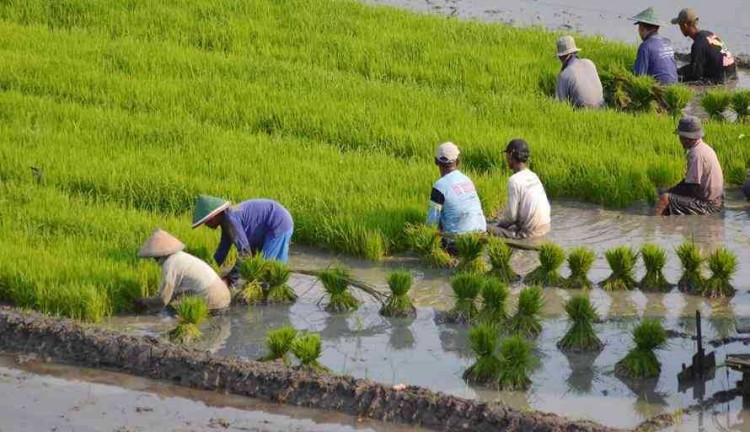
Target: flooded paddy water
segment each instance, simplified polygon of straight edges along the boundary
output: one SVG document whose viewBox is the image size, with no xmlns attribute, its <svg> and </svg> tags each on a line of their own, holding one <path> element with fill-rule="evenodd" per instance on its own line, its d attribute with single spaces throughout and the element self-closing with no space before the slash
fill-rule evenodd
<svg viewBox="0 0 750 432">
<path fill-rule="evenodd" d="M 567 249 L 581 244 L 594 250 L 598 256 L 590 277 L 597 283 L 609 274 L 602 252 L 615 245 L 629 245 L 638 248 L 645 242 L 653 242 L 666 248 L 670 255 L 665 274 L 670 282 L 679 278 L 679 264 L 672 250 L 690 235 L 706 251 L 723 244 L 740 256 L 740 268 L 733 281 L 739 293 L 730 301 L 712 301 L 674 291 L 664 294 L 592 291 L 591 297 L 603 320 L 594 327 L 607 347 L 597 355 L 565 356 L 555 345 L 568 328 L 562 305 L 574 292 L 558 289 L 545 289 L 544 329 L 534 348 L 539 362 L 531 378 L 534 383 L 528 392 L 497 392 L 466 385 L 460 375 L 474 360 L 468 344 L 468 329 L 464 326 L 442 324 L 435 314 L 452 306 L 449 270 L 425 270 L 411 257 L 396 257 L 381 264 L 336 257 L 295 246 L 290 265 L 296 269 L 318 270 L 339 262 L 350 267 L 354 276 L 385 289 L 384 281 L 389 272 L 398 267 L 409 267 L 417 277 L 411 294 L 419 308 L 416 319 L 385 319 L 378 314 L 378 306 L 370 301 L 351 314 L 330 315 L 318 303 L 324 293 L 313 277 L 296 275 L 291 282 L 301 300 L 290 306 L 234 307 L 228 315 L 212 319 L 200 346 L 222 355 L 256 358 L 264 353 L 264 337 L 267 330 L 289 323 L 298 329 L 320 332 L 323 342 L 322 363 L 334 371 L 389 384 L 413 384 L 464 397 L 501 402 L 523 410 L 534 409 L 581 419 L 591 419 L 610 426 L 633 428 L 652 416 L 681 411 L 720 391 L 732 389 L 741 375 L 720 367 L 707 383 L 703 394 L 693 388 L 680 392 L 676 376 L 683 362 L 687 364 L 695 351 L 695 342 L 688 337 L 672 336 L 666 349 L 657 352 L 663 368 L 658 380 L 625 382 L 614 376 L 614 365 L 632 346 L 630 331 L 642 317 L 659 317 L 667 329 L 682 334 L 695 334 L 694 310 L 702 311 L 705 341 L 737 335 L 734 323 L 750 317 L 750 206 L 733 195 L 723 216 L 659 218 L 644 216 L 645 208 L 624 212 L 607 211 L 586 205 L 553 202 L 553 231 L 548 238 Z M 750 430 L 750 412 L 742 410 L 742 399 L 735 399 L 680 417 L 682 430 L 734 430 Z M 174 319 L 166 317 L 115 317 L 108 324 L 138 334 L 158 334 L 174 326 Z M 523 274 L 536 266 L 536 254 L 531 251 L 516 251 L 512 260 L 515 270 Z M 727 353 L 750 353 L 750 347 L 739 341 L 706 349 L 717 351 L 717 362 L 721 365 Z M 521 287 L 511 289 L 515 298 Z"/>
</svg>

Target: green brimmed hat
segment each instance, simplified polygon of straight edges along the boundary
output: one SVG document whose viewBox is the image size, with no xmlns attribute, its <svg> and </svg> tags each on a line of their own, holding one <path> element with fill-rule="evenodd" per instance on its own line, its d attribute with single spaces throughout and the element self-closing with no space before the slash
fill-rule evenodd
<svg viewBox="0 0 750 432">
<path fill-rule="evenodd" d="M 231 203 L 221 198 L 205 195 L 198 196 L 194 209 L 192 228 L 196 228 L 214 216 L 220 213 L 229 207 Z"/>
<path fill-rule="evenodd" d="M 143 258 L 152 257 L 162 257 L 171 255 L 183 250 L 185 246 L 182 242 L 167 232 L 159 228 L 157 228 L 142 246 L 138 252 L 138 256 Z"/>
<path fill-rule="evenodd" d="M 628 19 L 635 21 L 635 24 L 641 24 L 641 23 L 660 27 L 664 25 L 659 19 L 656 15 L 654 10 L 651 6 L 638 14 Z"/>
</svg>

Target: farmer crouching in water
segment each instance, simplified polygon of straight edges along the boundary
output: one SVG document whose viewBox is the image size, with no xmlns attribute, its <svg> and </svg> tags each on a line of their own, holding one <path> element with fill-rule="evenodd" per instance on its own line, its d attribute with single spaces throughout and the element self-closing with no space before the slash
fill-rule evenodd
<svg viewBox="0 0 750 432">
<path fill-rule="evenodd" d="M 444 246 L 450 253 L 453 249 L 451 243 L 451 236 L 473 233 L 486 233 L 486 223 L 479 196 L 471 179 L 459 171 L 459 156 L 460 152 L 457 146 L 449 141 L 438 146 L 435 157 L 435 163 L 439 169 L 441 178 L 437 180 L 432 189 L 426 224 L 431 225 L 437 225 L 443 235 Z"/>
<path fill-rule="evenodd" d="M 161 265 L 162 269 L 161 285 L 157 296 L 137 299 L 135 305 L 137 310 L 158 311 L 184 295 L 193 295 L 201 297 L 205 300 L 210 310 L 215 312 L 228 308 L 231 298 L 230 293 L 226 285 L 215 271 L 204 261 L 194 256 L 182 251 L 185 246 L 181 241 L 161 229 L 156 229 L 140 249 L 138 256 L 142 258 L 153 258 Z"/>
<path fill-rule="evenodd" d="M 289 247 L 293 231 L 293 220 L 287 209 L 277 202 L 269 199 L 254 199 L 243 202 L 232 208 L 230 202 L 216 197 L 202 195 L 198 197 L 194 211 L 192 228 L 195 228 L 203 224 L 212 229 L 221 228 L 221 239 L 214 256 L 217 265 L 221 266 L 224 262 L 232 245 L 236 247 L 239 256 L 258 253 L 262 253 L 266 260 L 276 260 L 284 263 L 288 262 Z M 228 283 L 233 287 L 239 279 L 239 270 L 236 264 L 226 277 Z"/>
<path fill-rule="evenodd" d="M 716 213 L 722 210 L 724 201 L 723 174 L 715 151 L 702 140 L 703 134 L 701 122 L 697 117 L 685 116 L 680 120 L 676 132 L 687 155 L 687 168 L 684 180 L 661 195 L 655 213 L 657 215 L 702 215 Z"/>
<path fill-rule="evenodd" d="M 521 239 L 526 238 L 543 236 L 549 232 L 551 227 L 550 206 L 543 186 L 537 175 L 527 168 L 530 151 L 528 143 L 521 139 L 513 139 L 507 146 L 505 151 L 508 167 L 515 173 L 509 178 L 507 190 L 507 203 L 497 225 L 488 227 L 488 231 L 492 234 L 501 237 Z"/>
</svg>

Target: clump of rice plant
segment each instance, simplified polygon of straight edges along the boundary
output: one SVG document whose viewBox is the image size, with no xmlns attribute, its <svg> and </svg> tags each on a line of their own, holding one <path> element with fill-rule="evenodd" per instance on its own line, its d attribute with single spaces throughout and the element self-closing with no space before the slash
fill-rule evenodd
<svg viewBox="0 0 750 432">
<path fill-rule="evenodd" d="M 301 367 L 318 372 L 329 372 L 329 369 L 321 364 L 319 360 L 322 354 L 322 347 L 320 335 L 317 333 L 306 333 L 292 340 L 290 348 L 294 355 L 299 359 Z"/>
<path fill-rule="evenodd" d="M 518 335 L 502 341 L 500 348 L 500 372 L 498 382 L 498 388 L 506 390 L 527 390 L 531 382 L 529 375 L 530 371 L 534 361 L 531 344 L 521 336 Z"/>
<path fill-rule="evenodd" d="M 645 319 L 633 332 L 633 339 L 636 345 L 626 356 L 615 365 L 615 373 L 619 376 L 629 378 L 644 378 L 655 377 L 659 375 L 662 367 L 653 351 L 664 346 L 667 341 L 667 334 L 659 321 L 651 319 Z"/>
<path fill-rule="evenodd" d="M 333 268 L 319 272 L 318 276 L 328 296 L 328 301 L 325 310 L 331 313 L 342 313 L 357 309 L 360 303 L 353 295 L 349 289 L 350 272 L 344 268 Z"/>
<path fill-rule="evenodd" d="M 702 293 L 705 297 L 716 298 L 729 297 L 734 295 L 735 291 L 730 282 L 733 275 L 737 271 L 738 259 L 736 255 L 724 247 L 721 247 L 708 256 L 708 266 L 712 273 L 709 279 L 705 281 Z"/>
<path fill-rule="evenodd" d="M 201 336 L 201 332 L 198 326 L 209 316 L 209 309 L 204 299 L 196 296 L 186 296 L 181 298 L 175 307 L 178 319 L 178 325 L 168 333 L 169 339 L 178 343 L 189 343 Z"/>
<path fill-rule="evenodd" d="M 473 384 L 491 386 L 497 386 L 499 379 L 501 367 L 501 361 L 495 353 L 497 345 L 498 329 L 495 324 L 487 323 L 481 323 L 471 329 L 469 333 L 469 337 L 471 348 L 475 355 L 476 359 L 475 363 L 465 370 L 463 377 L 468 383 Z"/>
<path fill-rule="evenodd" d="M 702 293 L 704 281 L 701 269 L 705 260 L 700 250 L 693 240 L 686 240 L 676 249 L 676 253 L 681 263 L 682 271 L 682 275 L 678 283 L 678 287 L 681 291 L 696 294 Z"/>
<path fill-rule="evenodd" d="M 669 114 L 674 118 L 681 117 L 682 112 L 692 99 L 694 91 L 690 87 L 682 85 L 674 84 L 662 88 L 662 99 Z"/>
<path fill-rule="evenodd" d="M 536 337 L 541 333 L 542 327 L 540 313 L 545 301 L 541 286 L 523 288 L 520 293 L 516 313 L 507 321 L 507 328 L 509 333 L 526 337 Z"/>
<path fill-rule="evenodd" d="M 638 254 L 630 248 L 625 246 L 619 246 L 611 249 L 605 252 L 605 257 L 609 265 L 612 272 L 608 278 L 601 282 L 602 288 L 608 291 L 625 290 L 631 290 L 637 287 L 637 283 L 634 276 L 634 271 L 637 261 Z"/>
<path fill-rule="evenodd" d="M 595 351 L 599 351 L 603 348 L 603 344 L 596 334 L 593 328 L 593 323 L 598 319 L 598 315 L 587 295 L 582 294 L 574 296 L 566 302 L 565 308 L 572 325 L 564 337 L 557 344 L 558 348 L 564 351 L 580 351 L 584 352 Z"/>
<path fill-rule="evenodd" d="M 407 317 L 416 315 L 416 309 L 408 295 L 413 282 L 412 274 L 406 270 L 399 270 L 390 274 L 388 278 L 388 285 L 391 291 L 390 295 L 380 310 L 380 315 L 391 317 Z"/>
<path fill-rule="evenodd" d="M 411 249 L 419 254 L 425 264 L 434 268 L 444 268 L 449 267 L 453 264 L 453 259 L 448 252 L 442 248 L 440 233 L 436 227 L 422 224 L 407 224 L 405 228 L 405 232 L 409 246 Z"/>
<path fill-rule="evenodd" d="M 750 117 L 750 90 L 739 90 L 734 92 L 732 99 L 732 107 L 737 115 L 737 121 L 741 122 Z"/>
<path fill-rule="evenodd" d="M 724 118 L 723 114 L 729 107 L 732 101 L 732 97 L 730 92 L 721 88 L 720 90 L 713 90 L 706 92 L 706 93 L 701 100 L 701 105 L 712 119 L 723 120 Z"/>
<path fill-rule="evenodd" d="M 454 292 L 455 306 L 448 312 L 447 317 L 450 322 L 461 323 L 468 323 L 472 321 L 477 317 L 478 313 L 476 305 L 476 298 L 482 290 L 486 279 L 480 275 L 469 273 L 462 273 L 451 278 L 451 285 Z"/>
<path fill-rule="evenodd" d="M 244 258 L 239 265 L 239 270 L 240 276 L 244 279 L 246 283 L 236 296 L 241 303 L 250 304 L 261 302 L 266 300 L 266 293 L 263 289 L 263 281 L 265 276 L 266 266 L 266 261 L 261 254 L 257 254 Z"/>
<path fill-rule="evenodd" d="M 484 240 L 479 234 L 467 234 L 454 237 L 454 246 L 458 255 L 459 261 L 456 272 L 465 272 L 479 274 L 484 274 L 489 270 L 483 254 L 485 245 Z"/>
<path fill-rule="evenodd" d="M 654 78 L 648 75 L 636 76 L 628 75 L 626 87 L 630 102 L 627 108 L 634 111 L 654 112 L 658 110 L 658 105 L 655 99 L 654 89 L 658 87 Z"/>
<path fill-rule="evenodd" d="M 595 253 L 589 249 L 582 247 L 576 247 L 569 253 L 567 260 L 571 273 L 569 277 L 561 283 L 563 288 L 572 289 L 586 289 L 591 288 L 594 284 L 588 279 L 588 274 L 595 260 Z"/>
<path fill-rule="evenodd" d="M 263 361 L 272 361 L 281 360 L 286 364 L 290 363 L 287 354 L 291 350 L 293 342 L 297 334 L 297 330 L 291 326 L 287 325 L 267 332 L 265 343 L 268 351 L 268 353 L 260 359 Z"/>
<path fill-rule="evenodd" d="M 652 291 L 661 292 L 668 291 L 670 287 L 663 273 L 663 269 L 666 264 L 667 256 L 663 248 L 650 243 L 643 246 L 640 253 L 644 263 L 646 273 L 640 283 L 640 288 L 645 291 Z"/>
<path fill-rule="evenodd" d="M 263 280 L 268 286 L 268 290 L 266 294 L 266 300 L 270 303 L 293 303 L 297 300 L 297 296 L 293 289 L 288 285 L 288 281 L 291 275 L 291 271 L 286 264 L 274 260 L 266 262 L 264 266 L 264 273 Z"/>
<path fill-rule="evenodd" d="M 482 298 L 482 308 L 478 316 L 481 322 L 496 323 L 504 322 L 509 317 L 506 308 L 506 303 L 509 295 L 509 291 L 507 285 L 495 277 L 487 277 L 481 292 Z"/>
<path fill-rule="evenodd" d="M 563 248 L 553 243 L 549 242 L 541 245 L 539 253 L 540 266 L 527 275 L 524 280 L 527 284 L 534 285 L 538 285 L 550 287 L 554 286 L 558 286 L 564 281 L 559 271 L 565 259 L 565 254 Z"/>
<path fill-rule="evenodd" d="M 488 254 L 491 267 L 491 274 L 506 283 L 511 283 L 515 281 L 519 278 L 518 274 L 514 272 L 510 265 L 510 261 L 512 254 L 512 250 L 508 244 L 500 238 L 494 237 L 490 237 L 488 240 Z"/>
</svg>

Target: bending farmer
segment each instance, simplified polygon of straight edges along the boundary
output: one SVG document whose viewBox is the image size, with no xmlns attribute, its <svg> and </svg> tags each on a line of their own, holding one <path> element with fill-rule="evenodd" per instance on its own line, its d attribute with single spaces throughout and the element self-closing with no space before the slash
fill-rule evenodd
<svg viewBox="0 0 750 432">
<path fill-rule="evenodd" d="M 153 258 L 162 266 L 162 279 L 157 297 L 139 298 L 136 302 L 136 308 L 140 310 L 160 310 L 184 295 L 195 295 L 204 298 L 209 308 L 215 311 L 229 307 L 231 298 L 229 290 L 216 272 L 204 261 L 183 251 L 184 244 L 168 233 L 157 228 L 141 248 L 137 256 L 144 258 Z"/>
<path fill-rule="evenodd" d="M 581 51 L 576 46 L 572 36 L 563 36 L 557 40 L 557 55 L 562 64 L 562 69 L 557 78 L 556 91 L 556 99 L 562 101 L 568 101 L 577 107 L 598 108 L 603 106 L 604 102 L 602 85 L 594 63 L 587 59 L 579 59 L 576 54 Z"/>
<path fill-rule="evenodd" d="M 219 266 L 223 264 L 230 249 L 234 244 L 240 256 L 249 254 L 262 253 L 265 259 L 281 261 L 285 264 L 288 260 L 289 247 L 293 231 L 293 220 L 287 209 L 277 202 L 269 199 L 254 199 L 243 202 L 230 209 L 230 202 L 212 196 L 200 195 L 197 200 L 194 211 L 192 228 L 195 228 L 203 224 L 212 229 L 221 228 L 221 239 L 213 258 Z M 239 276 L 237 265 L 227 276 L 229 283 L 234 286 Z"/>
<path fill-rule="evenodd" d="M 687 160 L 687 167 L 685 179 L 661 195 L 656 210 L 656 215 L 690 215 L 715 213 L 722 210 L 724 201 L 723 180 L 723 173 L 715 152 L 702 140 L 703 134 L 702 128 L 699 118 L 687 116 L 680 120 L 676 131 L 686 152 Z"/>
<path fill-rule="evenodd" d="M 508 196 L 506 205 L 497 226 L 489 226 L 488 231 L 494 235 L 509 238 L 525 238 L 542 236 L 548 233 L 550 229 L 550 205 L 543 186 L 537 175 L 527 168 L 530 151 L 527 142 L 521 139 L 515 139 L 510 141 L 505 150 L 508 166 L 514 173 L 509 179 L 507 188 Z"/>
<path fill-rule="evenodd" d="M 706 81 L 710 83 L 720 84 L 728 81 L 737 79 L 736 61 L 719 37 L 711 31 L 699 29 L 699 19 L 695 11 L 691 7 L 681 10 L 676 18 L 672 19 L 672 24 L 678 24 L 683 35 L 693 39 L 690 56 L 690 63 L 680 68 L 678 73 L 682 81 Z"/>
<path fill-rule="evenodd" d="M 639 47 L 633 71 L 634 75 L 649 75 L 655 78 L 660 84 L 664 85 L 676 83 L 678 79 L 676 64 L 674 58 L 674 52 L 670 40 L 658 34 L 661 23 L 655 14 L 653 8 L 650 7 L 629 19 L 636 21 L 635 24 L 638 25 L 638 32 L 641 39 L 643 41 Z"/>
</svg>

